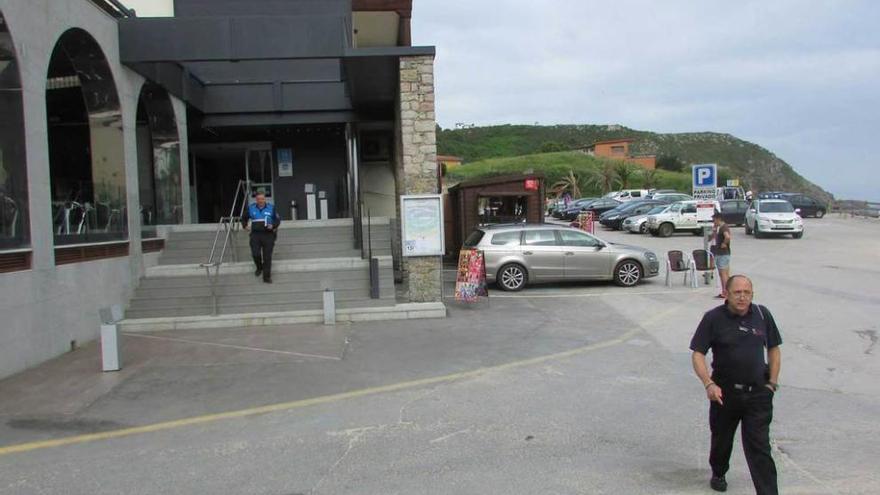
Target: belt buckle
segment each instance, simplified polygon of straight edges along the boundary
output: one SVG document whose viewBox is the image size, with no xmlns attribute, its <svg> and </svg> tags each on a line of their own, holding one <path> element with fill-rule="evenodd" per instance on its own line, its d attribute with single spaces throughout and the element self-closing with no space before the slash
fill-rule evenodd
<svg viewBox="0 0 880 495">
<path fill-rule="evenodd" d="M 755 387 L 754 385 L 740 384 L 733 384 L 733 388 L 741 391 L 748 392 L 752 391 Z"/>
</svg>

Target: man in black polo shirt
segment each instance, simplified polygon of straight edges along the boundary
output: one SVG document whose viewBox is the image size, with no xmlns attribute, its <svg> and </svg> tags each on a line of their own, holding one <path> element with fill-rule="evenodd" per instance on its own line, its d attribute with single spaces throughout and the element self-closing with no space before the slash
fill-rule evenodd
<svg viewBox="0 0 880 495">
<path fill-rule="evenodd" d="M 694 370 L 704 386 L 710 403 L 711 448 L 709 462 L 712 469 L 711 487 L 717 491 L 725 491 L 727 487 L 725 476 L 728 469 L 734 436 L 738 425 L 742 422 L 742 443 L 749 470 L 758 495 L 777 495 L 777 475 L 769 441 L 769 427 L 772 419 L 773 397 L 776 391 L 781 362 L 780 345 L 782 341 L 773 317 L 767 308 L 752 303 L 753 291 L 752 282 L 742 274 L 728 278 L 726 303 L 707 312 L 698 326 L 690 345 Z M 711 348 L 713 356 L 711 377 L 706 364 L 706 354 Z"/>
</svg>

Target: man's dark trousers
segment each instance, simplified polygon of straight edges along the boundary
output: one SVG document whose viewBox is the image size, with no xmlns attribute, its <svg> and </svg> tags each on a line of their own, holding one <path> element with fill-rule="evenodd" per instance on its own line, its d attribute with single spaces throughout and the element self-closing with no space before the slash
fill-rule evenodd
<svg viewBox="0 0 880 495">
<path fill-rule="evenodd" d="M 250 246 L 255 265 L 258 270 L 262 270 L 263 281 L 271 279 L 271 273 L 272 255 L 275 243 L 275 233 L 271 231 L 253 231 L 250 236 Z"/>
<path fill-rule="evenodd" d="M 772 418 L 773 407 L 772 402 L 774 393 L 764 386 L 759 386 L 748 392 L 722 386 L 723 407 L 714 401 L 710 403 L 711 448 L 709 461 L 714 476 L 724 476 L 728 470 L 734 437 L 738 424 L 742 422 L 742 441 L 747 462 L 757 495 L 778 495 L 776 466 L 771 456 L 771 449 L 769 439 L 769 428 Z"/>
</svg>

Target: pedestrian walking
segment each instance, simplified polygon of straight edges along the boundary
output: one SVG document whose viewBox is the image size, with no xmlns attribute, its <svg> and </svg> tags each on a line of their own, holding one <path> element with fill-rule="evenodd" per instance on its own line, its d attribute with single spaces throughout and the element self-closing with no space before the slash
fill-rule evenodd
<svg viewBox="0 0 880 495">
<path fill-rule="evenodd" d="M 730 246 L 732 237 L 730 227 L 726 223 L 721 212 L 716 210 L 713 216 L 713 235 L 714 241 L 711 249 L 719 276 L 722 292 L 715 297 L 723 299 L 727 298 L 727 283 L 730 271 L 731 251 Z"/>
<path fill-rule="evenodd" d="M 262 275 L 264 283 L 272 283 L 271 273 L 272 263 L 272 255 L 277 235 L 277 231 L 281 224 L 281 219 L 275 209 L 273 204 L 267 202 L 264 193 L 257 193 L 254 200 L 242 214 L 241 221 L 243 228 L 250 231 L 250 247 L 256 269 L 255 276 Z"/>
<path fill-rule="evenodd" d="M 694 371 L 704 386 L 709 402 L 709 422 L 711 433 L 711 444 L 709 462 L 712 472 L 710 483 L 712 489 L 723 492 L 727 489 L 726 474 L 728 470 L 735 432 L 740 423 L 744 453 L 757 495 L 774 495 L 778 493 L 776 467 L 771 455 L 769 429 L 773 413 L 773 399 L 778 387 L 777 383 L 781 364 L 781 337 L 773 316 L 767 308 L 753 303 L 753 284 L 745 275 L 735 275 L 727 281 L 727 302 L 705 313 L 694 334 L 690 346 Z M 706 356 L 712 350 L 712 374 L 707 369 Z"/>
</svg>

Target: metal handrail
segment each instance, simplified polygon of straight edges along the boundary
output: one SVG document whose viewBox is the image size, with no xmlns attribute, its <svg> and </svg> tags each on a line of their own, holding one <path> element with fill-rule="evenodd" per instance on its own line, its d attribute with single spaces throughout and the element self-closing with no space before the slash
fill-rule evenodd
<svg viewBox="0 0 880 495">
<path fill-rule="evenodd" d="M 359 229 L 360 235 L 361 253 L 362 259 L 368 260 L 370 280 L 370 292 L 371 298 L 376 299 L 380 298 L 380 283 L 378 260 L 373 257 L 372 242 L 372 222 L 370 210 L 364 208 L 363 202 L 358 202 L 358 219 L 353 219 L 356 233 Z M 364 211 L 366 211 L 366 239 L 364 239 Z M 366 241 L 366 246 L 363 242 Z"/>
<path fill-rule="evenodd" d="M 210 285 L 212 304 L 212 311 L 215 316 L 218 312 L 218 300 L 216 290 L 216 283 L 231 239 L 234 243 L 236 231 L 241 222 L 236 223 L 236 219 L 240 219 L 247 205 L 247 199 L 250 194 L 250 181 L 240 180 L 237 185 L 229 216 L 221 218 L 218 224 L 211 250 L 207 261 L 199 266 L 206 269 L 206 276 Z M 215 257 L 221 232 L 225 232 L 224 239 L 219 255 L 219 257 Z M 233 261 L 237 257 L 234 247 L 232 253 Z M 239 207 L 239 198 L 243 199 Z M 213 278 L 211 272 L 212 267 L 214 271 Z"/>
</svg>

